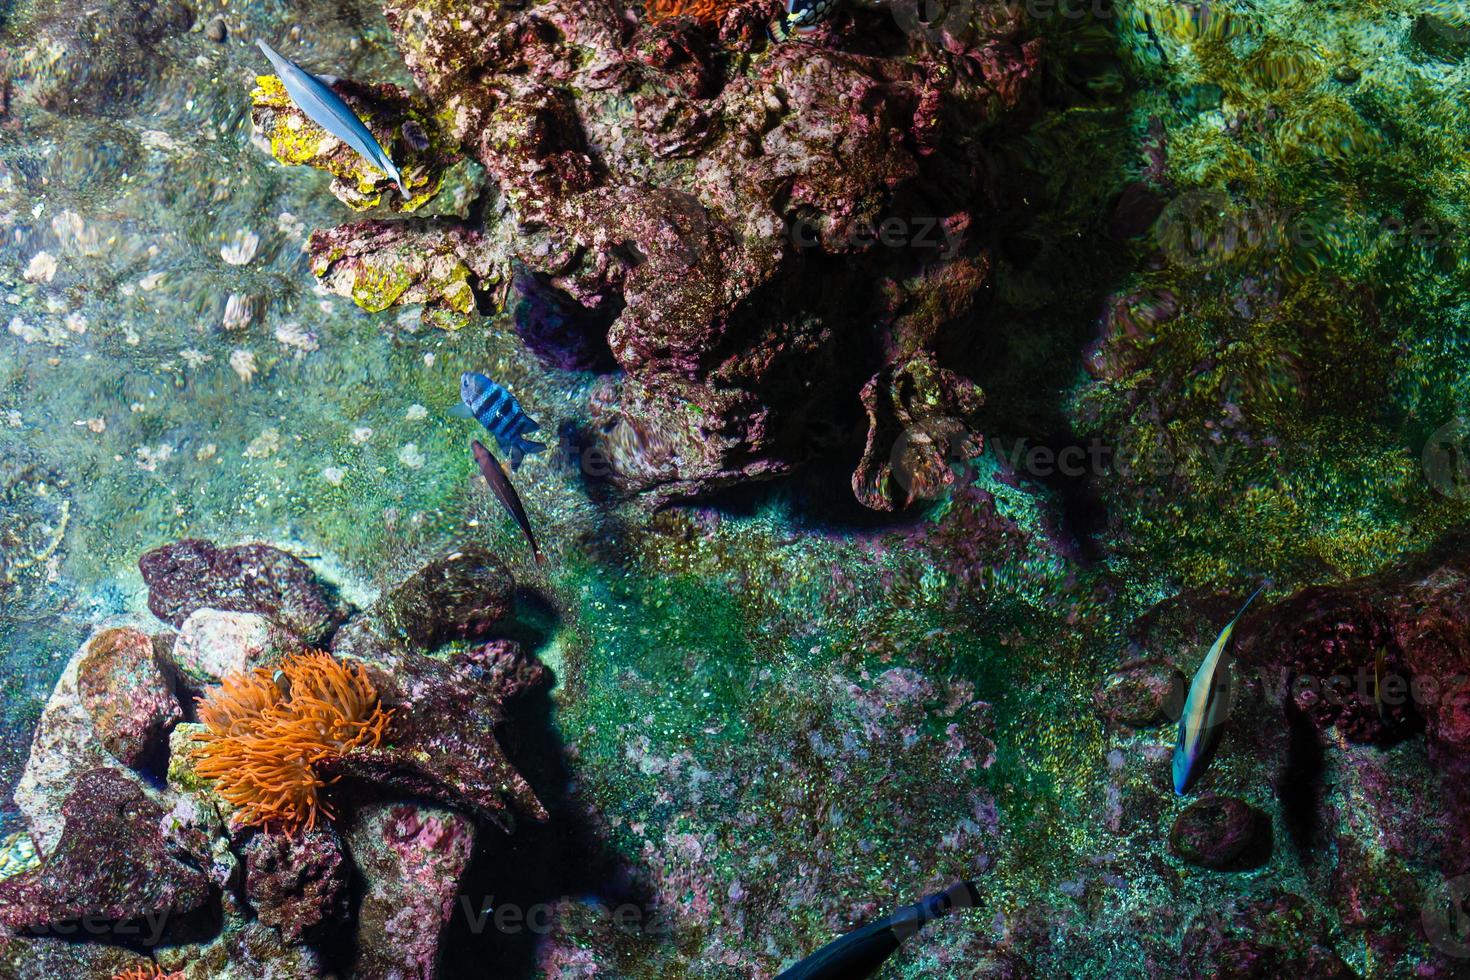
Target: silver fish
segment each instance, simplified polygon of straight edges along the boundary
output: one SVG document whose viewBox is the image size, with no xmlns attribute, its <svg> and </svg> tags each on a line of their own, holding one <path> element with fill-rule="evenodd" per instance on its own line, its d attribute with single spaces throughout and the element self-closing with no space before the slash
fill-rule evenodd
<svg viewBox="0 0 1470 980">
<path fill-rule="evenodd" d="M 1236 615 L 1222 630 L 1193 677 L 1179 722 L 1178 735 L 1172 765 L 1174 787 L 1177 795 L 1184 795 L 1203 772 L 1212 758 L 1230 709 L 1230 667 L 1224 653 L 1236 624 L 1264 586 L 1261 586 L 1249 597 Z"/>
<path fill-rule="evenodd" d="M 328 86 L 324 81 L 276 52 L 261 38 L 256 43 L 270 61 L 291 99 L 310 120 L 345 143 L 371 164 L 381 170 L 392 179 L 406 200 L 409 196 L 400 171 L 387 152 L 357 115 Z"/>
</svg>

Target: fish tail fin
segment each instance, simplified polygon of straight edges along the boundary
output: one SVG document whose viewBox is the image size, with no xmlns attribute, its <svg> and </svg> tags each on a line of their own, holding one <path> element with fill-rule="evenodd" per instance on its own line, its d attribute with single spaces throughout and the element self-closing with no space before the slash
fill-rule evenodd
<svg viewBox="0 0 1470 980">
<path fill-rule="evenodd" d="M 533 440 L 527 440 L 519 437 L 517 441 L 523 453 L 533 454 L 544 451 L 547 447 L 544 443 Z"/>
</svg>

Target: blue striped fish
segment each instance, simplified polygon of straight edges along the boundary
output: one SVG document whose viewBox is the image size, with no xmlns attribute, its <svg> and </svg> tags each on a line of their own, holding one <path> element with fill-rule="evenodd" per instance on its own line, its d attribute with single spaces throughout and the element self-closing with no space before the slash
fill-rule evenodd
<svg viewBox="0 0 1470 980">
<path fill-rule="evenodd" d="M 540 425 L 526 415 L 516 398 L 503 387 L 481 374 L 474 372 L 464 372 L 461 381 L 461 394 L 462 406 L 457 407 L 456 414 L 477 419 L 495 439 L 501 450 L 510 456 L 512 470 L 516 471 L 525 455 L 546 450 L 544 443 L 523 439 L 523 434 L 536 431 Z"/>
<path fill-rule="evenodd" d="M 773 41 L 782 42 L 790 39 L 793 35 L 813 33 L 830 15 L 838 0 L 785 0 L 782 10 L 777 17 L 768 27 L 768 34 Z"/>
</svg>

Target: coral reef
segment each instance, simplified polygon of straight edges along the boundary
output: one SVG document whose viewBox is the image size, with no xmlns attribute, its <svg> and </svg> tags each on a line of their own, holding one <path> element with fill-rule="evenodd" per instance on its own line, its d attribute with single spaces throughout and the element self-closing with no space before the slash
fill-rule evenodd
<svg viewBox="0 0 1470 980">
<path fill-rule="evenodd" d="M 884 510 L 905 506 L 919 495 L 891 487 L 887 461 L 894 454 L 919 457 L 902 463 L 942 485 L 946 449 L 897 447 L 913 417 L 944 416 L 961 429 L 952 453 L 978 455 L 978 390 L 961 376 L 973 352 L 962 338 L 991 264 L 977 232 L 987 206 L 979 158 L 988 130 L 1021 105 L 1038 54 L 1018 10 L 983 4 L 933 38 L 917 23 L 908 35 L 888 23 L 880 43 L 863 43 L 864 31 L 826 31 L 805 44 L 771 45 L 758 54 L 759 34 L 774 11 L 749 5 L 654 8 L 638 22 L 605 0 L 559 0 L 522 9 L 460 2 L 452 15 L 406 0 L 385 7 L 399 50 L 449 138 L 484 166 L 498 198 L 480 223 L 417 227 L 369 222 L 312 234 L 313 271 L 369 310 L 420 302 L 429 321 L 456 328 L 480 305 L 506 304 L 508 284 L 550 313 L 553 335 L 573 326 L 572 348 L 601 331 L 619 373 L 594 393 L 589 437 L 604 454 L 614 485 L 660 503 L 791 472 L 813 454 L 858 450 L 846 428 L 863 405 L 870 415 L 867 445 L 853 484 L 861 503 Z M 578 366 L 602 366 L 597 348 L 551 357 Z M 544 349 L 545 320 L 521 320 L 529 343 Z M 876 398 L 875 387 L 903 384 L 914 377 L 922 391 Z M 334 169 L 321 155 L 306 162 Z"/>
</svg>

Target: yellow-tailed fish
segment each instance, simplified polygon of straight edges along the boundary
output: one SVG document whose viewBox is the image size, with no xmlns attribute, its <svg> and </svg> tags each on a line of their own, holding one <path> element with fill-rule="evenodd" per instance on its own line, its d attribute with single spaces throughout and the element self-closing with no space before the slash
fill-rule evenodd
<svg viewBox="0 0 1470 980">
<path fill-rule="evenodd" d="M 1189 688 L 1179 724 L 1177 743 L 1173 757 L 1173 776 L 1175 793 L 1182 796 L 1188 791 L 1207 766 L 1214 753 L 1230 708 L 1229 688 L 1230 684 L 1229 663 L 1224 654 L 1236 624 L 1263 587 L 1255 591 L 1221 632 L 1196 672 Z"/>
</svg>

